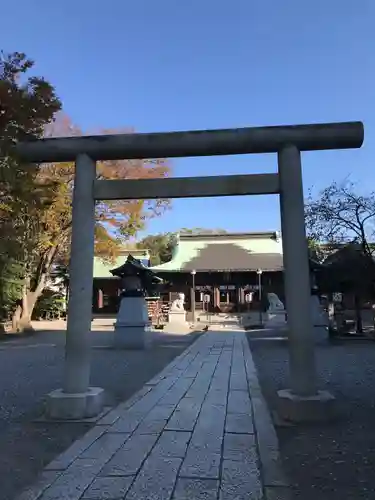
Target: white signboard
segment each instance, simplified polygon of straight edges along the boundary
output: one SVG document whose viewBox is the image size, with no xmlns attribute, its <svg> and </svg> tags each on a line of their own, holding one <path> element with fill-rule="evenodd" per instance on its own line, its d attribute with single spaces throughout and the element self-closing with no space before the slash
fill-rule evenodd
<svg viewBox="0 0 375 500">
<path fill-rule="evenodd" d="M 252 302 L 253 298 L 253 294 L 251 293 L 247 293 L 245 296 L 245 302 L 248 303 Z"/>
<path fill-rule="evenodd" d="M 204 296 L 204 301 L 205 303 L 209 303 L 210 301 L 210 295 L 206 294 Z"/>
</svg>

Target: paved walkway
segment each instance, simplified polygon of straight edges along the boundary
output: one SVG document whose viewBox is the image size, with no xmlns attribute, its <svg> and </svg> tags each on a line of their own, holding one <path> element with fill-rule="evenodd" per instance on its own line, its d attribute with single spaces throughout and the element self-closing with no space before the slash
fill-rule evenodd
<svg viewBox="0 0 375 500">
<path fill-rule="evenodd" d="M 19 500 L 121 500 L 217 500 L 284 500 L 289 498 L 289 489 L 280 467 L 276 434 L 260 390 L 255 368 L 244 332 L 227 332 L 209 332 L 203 335 L 133 397 L 108 413 L 82 438 L 74 443 L 69 449 L 50 463 L 34 486 L 20 495 Z"/>
</svg>

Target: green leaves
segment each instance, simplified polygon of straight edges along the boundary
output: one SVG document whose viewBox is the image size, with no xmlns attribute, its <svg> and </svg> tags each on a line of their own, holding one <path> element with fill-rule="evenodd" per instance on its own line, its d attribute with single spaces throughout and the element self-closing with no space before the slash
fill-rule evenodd
<svg viewBox="0 0 375 500">
<path fill-rule="evenodd" d="M 28 165 L 20 163 L 14 153 L 14 145 L 20 141 L 37 139 L 43 137 L 80 136 L 83 132 L 61 113 L 61 104 L 52 85 L 43 78 L 28 74 L 34 63 L 22 53 L 16 52 L 9 54 L 1 53 L 0 66 L 0 241 L 4 242 L 0 250 L 4 256 L 9 254 L 24 265 L 25 274 L 26 294 L 41 294 L 56 258 L 67 263 L 69 257 L 72 216 L 72 197 L 75 167 L 73 163 L 37 164 Z M 169 200 L 121 200 L 98 203 L 96 207 L 97 217 L 95 239 L 95 252 L 105 260 L 113 260 L 120 250 L 123 243 L 143 229 L 149 219 L 161 215 L 169 206 Z M 128 179 L 166 177 L 170 172 L 170 163 L 162 159 L 137 161 L 97 162 L 97 173 L 99 179 Z"/>
<path fill-rule="evenodd" d="M 2 254 L 0 257 L 0 321 L 4 321 L 8 320 L 18 300 L 21 298 L 25 273 L 25 269 L 23 263 L 16 260 L 6 254 Z"/>
<path fill-rule="evenodd" d="M 51 196 L 46 187 L 39 183 L 38 176 L 40 169 L 38 165 L 21 164 L 13 154 L 13 145 L 20 140 L 41 137 L 45 126 L 52 120 L 55 113 L 62 107 L 52 86 L 42 78 L 35 77 L 27 78 L 27 73 L 33 66 L 33 62 L 22 53 L 17 52 L 9 54 L 1 53 L 0 60 L 0 229 L 1 251 L 0 255 L 1 276 L 0 287 L 0 308 L 2 317 L 7 316 L 21 296 L 25 282 L 26 275 L 34 266 L 40 246 L 40 235 L 43 231 L 42 216 Z"/>
<path fill-rule="evenodd" d="M 164 233 L 166 234 L 151 235 L 147 236 L 141 240 L 137 244 L 138 249 L 147 249 L 150 253 L 151 265 L 158 265 L 171 260 L 172 256 L 172 252 L 174 247 L 176 243 L 176 235 L 173 233 Z"/>
<path fill-rule="evenodd" d="M 19 140 L 40 137 L 47 123 L 51 121 L 55 113 L 61 109 L 61 104 L 55 93 L 54 87 L 42 78 L 34 76 L 29 78 L 25 78 L 27 72 L 35 64 L 22 53 L 15 52 L 10 54 L 1 53 L 0 64 L 0 126 L 2 146 L 9 152 L 10 146 Z"/>
</svg>

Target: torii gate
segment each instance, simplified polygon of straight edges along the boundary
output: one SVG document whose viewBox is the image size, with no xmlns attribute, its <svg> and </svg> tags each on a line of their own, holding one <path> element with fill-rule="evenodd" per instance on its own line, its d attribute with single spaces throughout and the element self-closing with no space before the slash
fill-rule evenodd
<svg viewBox="0 0 375 500">
<path fill-rule="evenodd" d="M 364 128 L 362 122 L 348 122 L 307 125 L 263 127 L 220 130 L 93 136 L 43 139 L 20 143 L 15 148 L 22 161 L 38 163 L 76 161 L 73 200 L 72 233 L 70 271 L 70 289 L 68 309 L 65 364 L 63 387 L 49 394 L 47 407 L 49 415 L 55 418 L 77 419 L 98 415 L 103 405 L 103 389 L 89 387 L 90 371 L 90 336 L 92 312 L 92 293 L 94 246 L 95 200 L 178 198 L 271 194 L 280 194 L 280 205 L 284 261 L 286 302 L 288 306 L 290 389 L 278 392 L 284 415 L 295 420 L 324 416 L 334 399 L 328 392 L 318 391 L 310 301 L 310 283 L 307 245 L 304 218 L 304 205 L 300 151 L 360 148 L 364 138 Z M 136 159 L 244 154 L 250 153 L 278 153 L 278 173 L 265 174 L 130 180 L 96 180 L 96 160 Z"/>
</svg>

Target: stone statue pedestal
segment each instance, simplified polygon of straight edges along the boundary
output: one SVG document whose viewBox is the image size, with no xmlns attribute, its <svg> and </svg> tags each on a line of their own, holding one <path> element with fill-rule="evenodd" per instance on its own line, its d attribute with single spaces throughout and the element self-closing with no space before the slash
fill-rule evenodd
<svg viewBox="0 0 375 500">
<path fill-rule="evenodd" d="M 313 325 L 316 326 L 328 326 L 328 315 L 323 309 L 320 303 L 319 299 L 317 295 L 312 295 L 311 298 L 311 310 Z"/>
<path fill-rule="evenodd" d="M 323 309 L 320 303 L 319 299 L 317 295 L 311 295 L 311 313 L 313 328 L 313 335 L 315 343 L 325 343 L 329 341 L 329 337 L 328 326 L 329 322 L 328 319 L 328 315 Z"/>
<path fill-rule="evenodd" d="M 176 335 L 183 335 L 188 334 L 191 332 L 189 324 L 186 319 L 186 312 L 183 308 L 183 310 L 174 310 L 169 312 L 168 318 L 168 322 L 165 326 L 164 331 L 166 333 L 170 333 Z"/>
<path fill-rule="evenodd" d="M 265 327 L 268 328 L 279 328 L 286 327 L 287 323 L 286 318 L 286 311 L 284 310 L 268 310 L 266 316 Z"/>
<path fill-rule="evenodd" d="M 190 331 L 188 323 L 186 319 L 186 312 L 184 308 L 185 295 L 183 293 L 179 293 L 177 299 L 173 301 L 168 315 L 168 322 L 167 326 L 166 331 L 177 334 L 184 334 Z"/>
<path fill-rule="evenodd" d="M 115 325 L 113 344 L 114 348 L 131 349 L 144 349 L 146 346 L 146 331 L 149 329 L 150 323 L 148 319 L 148 314 L 147 305 L 144 297 L 126 297 L 126 296 L 121 299 L 120 307 Z"/>
<path fill-rule="evenodd" d="M 184 310 L 173 310 L 169 312 L 168 317 L 168 322 L 171 324 L 181 325 L 185 325 L 187 324 L 186 317 L 186 311 Z"/>
</svg>

